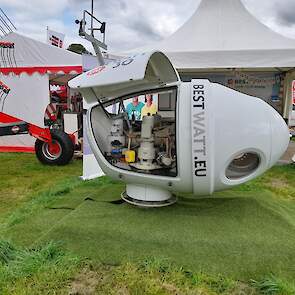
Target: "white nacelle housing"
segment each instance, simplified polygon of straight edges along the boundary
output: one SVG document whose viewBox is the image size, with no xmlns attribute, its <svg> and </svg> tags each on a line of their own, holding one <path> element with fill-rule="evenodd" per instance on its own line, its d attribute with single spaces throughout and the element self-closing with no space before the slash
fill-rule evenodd
<svg viewBox="0 0 295 295">
<path fill-rule="evenodd" d="M 127 183 L 127 191 L 123 196 L 126 200 L 140 205 L 153 206 L 169 204 L 170 192 L 191 192 L 195 195 L 209 195 L 218 190 L 223 190 L 250 180 L 261 174 L 275 164 L 287 148 L 289 140 L 288 128 L 280 115 L 270 106 L 259 98 L 246 95 L 207 80 L 193 80 L 189 83 L 181 83 L 176 71 L 166 56 L 158 51 L 134 56 L 106 66 L 99 67 L 70 81 L 69 86 L 80 90 L 90 107 L 87 114 L 88 132 L 89 141 L 94 154 L 103 171 L 113 178 L 122 180 Z M 157 114 L 144 113 L 142 107 L 142 118 L 135 118 L 141 105 L 133 101 L 135 97 L 157 97 L 158 107 Z M 125 105 L 132 98 L 133 114 Z"/>
</svg>

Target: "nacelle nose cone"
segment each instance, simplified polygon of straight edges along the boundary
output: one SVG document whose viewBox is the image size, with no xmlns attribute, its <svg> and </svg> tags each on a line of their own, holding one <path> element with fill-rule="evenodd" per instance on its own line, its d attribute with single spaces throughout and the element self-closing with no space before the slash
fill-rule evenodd
<svg viewBox="0 0 295 295">
<path fill-rule="evenodd" d="M 215 142 L 214 153 L 214 164 L 213 166 L 215 178 L 213 187 L 213 191 L 217 191 L 241 184 L 255 178 L 263 173 L 277 162 L 287 149 L 289 141 L 289 134 L 288 127 L 279 113 L 273 108 L 261 99 L 243 94 L 216 84 L 212 86 L 212 94 L 213 107 L 211 111 L 215 121 L 214 130 L 211 135 Z"/>
</svg>

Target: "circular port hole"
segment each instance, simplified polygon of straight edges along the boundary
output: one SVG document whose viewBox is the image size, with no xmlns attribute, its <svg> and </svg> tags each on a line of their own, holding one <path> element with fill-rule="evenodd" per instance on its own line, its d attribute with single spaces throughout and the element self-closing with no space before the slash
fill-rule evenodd
<svg viewBox="0 0 295 295">
<path fill-rule="evenodd" d="M 251 152 L 247 152 L 249 153 L 243 153 L 237 156 L 233 159 L 229 165 L 226 170 L 226 177 L 229 179 L 238 179 L 246 177 L 253 173 L 258 167 L 260 163 L 260 158 L 258 154 Z"/>
</svg>

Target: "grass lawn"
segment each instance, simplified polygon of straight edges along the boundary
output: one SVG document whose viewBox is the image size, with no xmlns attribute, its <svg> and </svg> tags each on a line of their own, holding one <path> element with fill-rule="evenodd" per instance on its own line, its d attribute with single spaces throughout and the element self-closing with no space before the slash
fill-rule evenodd
<svg viewBox="0 0 295 295">
<path fill-rule="evenodd" d="M 33 154 L 19 154 L 9 153 L 5 154 L 1 153 L 0 158 L 0 217 L 4 215 L 19 206 L 23 203 L 33 198 L 42 192 L 49 189 L 55 185 L 58 180 L 63 182 L 73 178 L 74 175 L 82 175 L 82 170 L 81 161 L 74 161 L 70 165 L 63 167 L 52 167 L 40 165 L 40 163 Z"/>
<path fill-rule="evenodd" d="M 141 209 L 125 204 L 115 203 L 124 187 L 123 183 L 112 181 L 107 177 L 85 182 L 80 180 L 82 162 L 77 160 L 65 167 L 47 167 L 39 164 L 33 155 L 0 154 L 1 167 L 0 208 L 0 232 L 2 241 L 0 245 L 0 294 L 83 294 L 85 290 L 91 294 L 295 294 L 295 166 L 277 166 L 256 180 L 228 191 L 218 193 L 208 198 L 195 199 L 190 195 L 179 195 L 177 204 L 168 208 Z"/>
</svg>

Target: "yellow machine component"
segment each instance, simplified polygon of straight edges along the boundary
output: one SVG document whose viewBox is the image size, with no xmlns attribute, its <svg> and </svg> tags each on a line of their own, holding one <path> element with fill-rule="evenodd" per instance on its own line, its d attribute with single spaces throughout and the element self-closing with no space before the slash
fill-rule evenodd
<svg viewBox="0 0 295 295">
<path fill-rule="evenodd" d="M 126 150 L 124 154 L 125 154 L 125 161 L 128 163 L 134 163 L 135 161 L 135 151 L 131 150 Z"/>
</svg>

